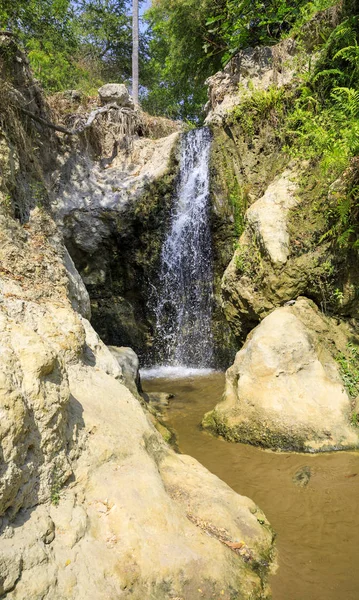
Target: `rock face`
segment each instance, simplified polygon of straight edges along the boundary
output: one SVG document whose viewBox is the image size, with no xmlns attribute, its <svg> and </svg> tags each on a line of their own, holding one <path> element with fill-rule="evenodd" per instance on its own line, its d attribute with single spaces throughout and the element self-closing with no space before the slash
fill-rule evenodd
<svg viewBox="0 0 359 600">
<path fill-rule="evenodd" d="M 121 132 L 121 123 L 116 122 L 114 116 L 108 120 L 104 120 L 93 135 L 93 146 L 101 144 L 101 156 L 91 157 L 88 148 L 82 152 L 78 147 L 70 147 L 62 158 L 58 174 L 58 192 L 53 208 L 54 216 L 62 231 L 70 255 L 80 273 L 91 298 L 92 323 L 106 343 L 118 346 L 131 346 L 142 356 L 151 342 L 151 315 L 148 305 L 149 287 L 156 277 L 162 241 L 168 220 L 177 171 L 176 149 L 179 135 L 177 131 L 162 139 L 149 139 L 139 136 L 129 127 L 130 136 Z M 114 147 L 114 136 L 118 145 Z"/>
<path fill-rule="evenodd" d="M 252 204 L 246 213 L 246 218 L 249 226 L 257 240 L 263 254 L 266 254 L 270 260 L 274 265 L 286 263 L 289 253 L 289 235 L 287 227 L 287 216 L 290 208 L 293 208 L 297 203 L 295 196 L 296 186 L 293 180 L 296 175 L 288 170 L 270 184 L 262 198 Z"/>
<path fill-rule="evenodd" d="M 310 275 L 310 271 L 301 273 L 304 258 L 300 257 L 288 261 L 291 251 L 291 243 L 289 229 L 290 211 L 296 208 L 300 202 L 297 193 L 296 174 L 292 169 L 287 169 L 268 186 L 263 196 L 253 203 L 245 213 L 245 225 L 233 257 L 224 274 L 222 281 L 222 290 L 223 308 L 229 323 L 240 340 L 266 315 L 275 308 L 294 298 L 304 292 Z"/>
<path fill-rule="evenodd" d="M 248 48 L 238 53 L 228 64 L 223 71 L 217 73 L 207 79 L 209 94 L 209 101 L 207 105 L 208 115 L 205 123 L 212 125 L 220 124 L 232 108 L 240 103 L 247 93 L 248 87 L 253 85 L 252 89 L 265 90 L 274 85 L 280 87 L 289 83 L 293 77 L 294 69 L 292 65 L 296 51 L 296 43 L 290 38 L 275 46 Z"/>
<path fill-rule="evenodd" d="M 176 455 L 159 435 L 142 405 L 124 384 L 129 371 L 135 372 L 134 357 L 119 362 L 103 343 L 88 321 L 88 297 L 76 269 L 67 256 L 58 230 L 47 209 L 46 201 L 52 202 L 50 173 L 40 171 L 42 146 L 38 141 L 43 131 L 31 122 L 23 124 L 16 113 L 18 121 L 2 120 L 1 172 L 0 189 L 2 200 L 9 194 L 11 200 L 0 205 L 0 595 L 10 600 L 43 599 L 71 600 L 133 598 L 195 598 L 201 588 L 204 597 L 212 597 L 266 600 L 269 594 L 266 576 L 272 558 L 273 536 L 266 518 L 252 501 L 237 494 L 189 457 Z M 41 199 L 25 195 L 28 177 L 40 177 L 44 187 Z M 21 88 L 34 90 L 26 65 L 23 61 L 17 81 Z M 19 167 L 23 146 L 34 153 L 19 179 Z M 50 153 L 51 138 L 43 135 L 44 145 Z M 41 105 L 33 97 L 34 107 L 43 116 Z M 3 88 L 13 93 L 12 82 Z M 11 61 L 11 53 L 5 52 L 5 59 Z M 20 64 L 14 51 L 14 65 Z"/>
<path fill-rule="evenodd" d="M 69 380 L 73 396 L 72 407 L 73 420 L 87 438 L 86 447 L 78 461 L 75 471 L 76 482 L 61 492 L 58 506 L 42 506 L 28 515 L 24 525 L 18 529 L 16 521 L 7 527 L 0 553 L 6 568 L 2 573 L 3 588 L 12 600 L 30 597 L 83 599 L 94 595 L 99 598 L 135 598 L 155 596 L 159 600 L 174 596 L 194 597 L 199 586 L 205 596 L 215 593 L 229 599 L 234 588 L 238 598 L 266 597 L 260 586 L 259 577 L 251 570 L 250 563 L 261 562 L 270 548 L 271 538 L 264 517 L 249 500 L 239 497 L 191 458 L 177 456 L 158 438 L 135 399 L 122 385 L 97 369 L 83 368 L 69 368 Z M 226 534 L 229 540 L 244 540 L 253 557 L 249 563 L 217 539 Z M 206 529 L 212 532 L 209 538 Z"/>
<path fill-rule="evenodd" d="M 205 423 L 230 439 L 270 447 L 311 452 L 359 447 L 359 438 L 356 429 L 351 424 L 351 402 L 345 390 L 336 364 L 328 348 L 332 344 L 338 343 L 344 332 L 332 322 L 321 315 L 312 302 L 301 297 L 294 305 L 277 309 L 267 316 L 249 336 L 244 346 L 238 353 L 234 364 L 227 372 L 224 400 L 210 413 L 205 416 Z"/>
</svg>

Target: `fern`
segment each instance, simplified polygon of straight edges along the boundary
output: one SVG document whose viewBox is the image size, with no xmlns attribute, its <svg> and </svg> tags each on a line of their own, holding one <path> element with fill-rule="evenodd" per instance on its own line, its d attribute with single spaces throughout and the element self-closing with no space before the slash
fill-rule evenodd
<svg viewBox="0 0 359 600">
<path fill-rule="evenodd" d="M 359 115 L 359 90 L 351 88 L 343 87 L 335 87 L 331 95 L 339 109 L 343 110 L 344 113 L 352 117 L 357 118 Z"/>
</svg>

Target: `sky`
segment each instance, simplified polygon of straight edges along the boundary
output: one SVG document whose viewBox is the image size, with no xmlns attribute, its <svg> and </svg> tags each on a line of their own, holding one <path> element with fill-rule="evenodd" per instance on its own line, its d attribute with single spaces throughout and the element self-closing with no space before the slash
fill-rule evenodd
<svg viewBox="0 0 359 600">
<path fill-rule="evenodd" d="M 140 6 L 140 16 L 149 8 L 151 4 L 151 0 L 145 0 Z M 144 31 L 146 28 L 145 24 L 142 22 L 140 22 L 140 31 Z"/>
<path fill-rule="evenodd" d="M 145 0 L 142 5 L 140 11 L 141 9 L 141 14 L 150 7 L 151 3 L 151 0 Z"/>
</svg>

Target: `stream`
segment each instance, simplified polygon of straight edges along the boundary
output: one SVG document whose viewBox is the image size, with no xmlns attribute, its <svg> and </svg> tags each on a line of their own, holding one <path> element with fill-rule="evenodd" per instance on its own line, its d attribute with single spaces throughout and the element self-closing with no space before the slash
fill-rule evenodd
<svg viewBox="0 0 359 600">
<path fill-rule="evenodd" d="M 314 455 L 266 451 L 247 445 L 230 443 L 201 430 L 200 424 L 205 413 L 213 408 L 221 398 L 224 387 L 224 373 L 213 372 L 214 343 L 211 331 L 213 292 L 212 253 L 209 214 L 209 156 L 211 137 L 209 129 L 204 128 L 191 131 L 183 136 L 181 144 L 181 168 L 168 231 L 161 253 L 160 284 L 154 305 L 156 321 L 154 367 L 141 373 L 145 392 L 167 392 L 175 395 L 162 415 L 169 427 L 176 433 L 179 450 L 194 457 L 237 492 L 250 498 L 263 510 L 277 535 L 278 569 L 271 577 L 273 600 L 359 600 L 359 520 L 359 453 L 342 452 Z"/>
<path fill-rule="evenodd" d="M 195 458 L 240 494 L 250 497 L 265 513 L 277 535 L 276 544 L 278 551 L 278 570 L 271 578 L 273 600 L 359 600 L 359 520 L 359 452 L 342 452 L 314 455 L 304 455 L 292 453 L 277 453 L 242 444 L 232 444 L 201 430 L 199 426 L 204 413 L 213 408 L 220 399 L 224 388 L 224 373 L 212 373 L 207 375 L 176 378 L 151 378 L 142 380 L 146 392 L 160 391 L 175 394 L 164 414 L 165 421 L 176 433 L 180 451 Z M 307 485 L 301 486 L 292 479 L 302 467 L 309 467 L 310 477 Z"/>
</svg>

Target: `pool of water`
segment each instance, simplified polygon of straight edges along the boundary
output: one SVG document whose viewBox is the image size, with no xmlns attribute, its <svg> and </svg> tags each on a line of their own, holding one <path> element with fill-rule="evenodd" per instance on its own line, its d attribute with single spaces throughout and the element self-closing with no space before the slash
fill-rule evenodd
<svg viewBox="0 0 359 600">
<path fill-rule="evenodd" d="M 273 600 L 359 600 L 359 452 L 342 452 L 317 455 L 304 455 L 293 453 L 276 453 L 241 444 L 232 444 L 200 430 L 202 416 L 220 400 L 224 385 L 224 373 L 212 373 L 202 376 L 188 376 L 180 378 L 154 378 L 142 380 L 146 392 L 169 392 L 175 395 L 164 415 L 166 422 L 176 431 L 180 451 L 194 457 L 239 493 L 250 497 L 263 510 L 277 534 L 277 548 L 279 552 L 279 569 L 271 578 Z M 293 482 L 294 475 L 304 467 L 308 467 L 311 475 L 309 481 L 304 488 Z"/>
</svg>

